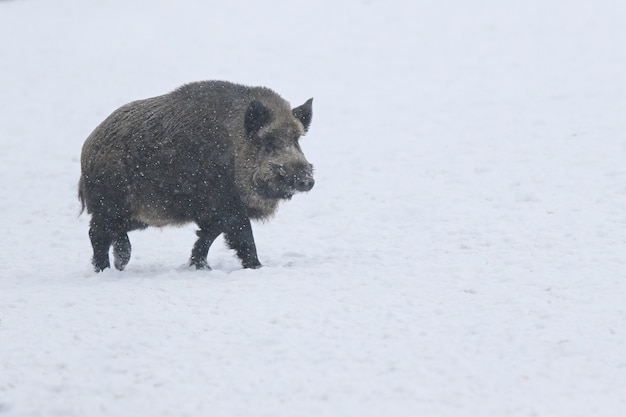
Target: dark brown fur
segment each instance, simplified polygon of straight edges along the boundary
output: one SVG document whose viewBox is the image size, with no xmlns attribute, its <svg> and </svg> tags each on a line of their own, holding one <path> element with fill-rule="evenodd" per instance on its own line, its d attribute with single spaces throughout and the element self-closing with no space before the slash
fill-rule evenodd
<svg viewBox="0 0 626 417">
<path fill-rule="evenodd" d="M 194 222 L 199 226 L 198 239 L 192 251 L 190 264 L 199 269 L 208 268 L 207 255 L 210 245 L 222 232 L 246 268 L 260 267 L 249 219 L 269 219 L 274 213 L 280 200 L 290 199 L 295 192 L 308 191 L 313 187 L 312 167 L 302 153 L 297 139 L 308 131 L 312 113 L 312 99 L 292 110 L 289 103 L 271 90 L 263 87 L 249 87 L 221 81 L 205 81 L 186 85 L 168 94 L 127 104 L 116 110 L 92 132 L 83 145 L 78 198 L 91 216 L 89 233 L 93 249 L 93 265 L 97 272 L 109 267 L 109 249 L 112 245 L 116 269 L 122 270 L 129 261 L 131 249 L 127 232 L 151 226 L 177 225 Z"/>
</svg>

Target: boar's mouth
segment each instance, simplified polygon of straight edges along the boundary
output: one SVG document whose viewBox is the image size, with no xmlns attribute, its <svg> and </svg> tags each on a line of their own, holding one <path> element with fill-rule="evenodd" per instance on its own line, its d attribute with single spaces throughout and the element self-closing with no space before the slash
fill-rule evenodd
<svg viewBox="0 0 626 417">
<path fill-rule="evenodd" d="M 252 182 L 256 194 L 267 199 L 283 199 L 290 200 L 295 193 L 309 191 L 313 186 L 315 182 L 311 173 L 311 169 L 307 167 L 302 167 L 293 170 L 287 169 L 282 165 L 275 165 L 271 171 L 270 175 L 259 175 L 254 177 Z"/>
<path fill-rule="evenodd" d="M 256 194 L 266 199 L 283 199 L 288 200 L 292 198 L 296 191 L 295 187 L 284 184 L 276 183 L 272 181 L 254 181 L 254 189 Z"/>
</svg>

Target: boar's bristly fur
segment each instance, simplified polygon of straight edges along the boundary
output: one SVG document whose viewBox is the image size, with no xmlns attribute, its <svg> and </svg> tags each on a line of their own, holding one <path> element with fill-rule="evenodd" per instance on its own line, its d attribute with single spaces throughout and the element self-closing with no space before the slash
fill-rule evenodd
<svg viewBox="0 0 626 417">
<path fill-rule="evenodd" d="M 220 81 L 205 81 L 187 84 L 168 94 L 129 103 L 116 110 L 95 129 L 84 143 L 81 158 L 81 177 L 79 183 L 79 200 L 91 215 L 89 235 L 93 249 L 92 263 L 97 272 L 109 267 L 109 248 L 113 248 L 114 266 L 122 271 L 130 259 L 131 247 L 127 232 L 152 226 L 179 225 L 194 221 L 198 226 L 198 238 L 192 250 L 190 264 L 199 269 L 208 269 L 207 256 L 211 244 L 221 233 L 247 269 L 260 267 L 249 219 L 269 219 L 275 212 L 279 202 L 292 197 L 294 193 L 310 191 L 314 184 L 312 165 L 307 161 L 299 145 L 299 138 L 309 130 L 312 114 L 312 99 L 293 109 L 288 102 L 268 88 L 246 86 Z"/>
</svg>

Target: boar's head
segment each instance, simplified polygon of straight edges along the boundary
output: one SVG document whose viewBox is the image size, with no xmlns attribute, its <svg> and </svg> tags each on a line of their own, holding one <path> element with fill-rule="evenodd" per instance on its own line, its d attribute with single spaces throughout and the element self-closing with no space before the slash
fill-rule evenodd
<svg viewBox="0 0 626 417">
<path fill-rule="evenodd" d="M 313 167 L 306 159 L 298 141 L 308 130 L 312 117 L 312 98 L 302 105 L 291 110 L 286 102 L 264 103 L 257 99 L 250 103 L 244 117 L 245 145 L 236 158 L 240 192 L 250 211 L 251 218 L 262 218 L 271 216 L 278 202 L 283 199 L 289 199 L 297 192 L 308 192 L 314 187 Z"/>
</svg>

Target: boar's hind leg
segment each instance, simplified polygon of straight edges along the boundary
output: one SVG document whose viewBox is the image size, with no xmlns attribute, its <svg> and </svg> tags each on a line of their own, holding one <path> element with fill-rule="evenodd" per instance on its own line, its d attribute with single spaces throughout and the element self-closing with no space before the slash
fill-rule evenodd
<svg viewBox="0 0 626 417">
<path fill-rule="evenodd" d="M 100 222 L 98 218 L 94 216 L 91 220 L 91 225 L 89 231 L 89 235 L 93 250 L 93 254 L 92 263 L 96 272 L 99 272 L 110 267 L 109 256 L 108 252 L 113 240 L 113 236 L 110 230 L 105 223 Z"/>
<path fill-rule="evenodd" d="M 114 238 L 112 243 L 113 247 L 114 264 L 115 268 L 121 271 L 125 268 L 129 261 L 131 256 L 131 244 L 127 232 L 128 231 L 139 229 L 144 229 L 148 226 L 142 222 L 134 221 L 125 222 L 125 227 L 126 231 L 119 232 Z"/>
<path fill-rule="evenodd" d="M 245 218 L 239 218 L 235 221 L 229 224 L 225 232 L 225 239 L 229 246 L 236 251 L 237 256 L 241 259 L 243 267 L 255 269 L 262 266 L 258 259 L 250 221 L 247 217 Z"/>
<path fill-rule="evenodd" d="M 210 247 L 216 238 L 221 234 L 221 230 L 213 225 L 200 224 L 200 228 L 197 232 L 198 239 L 194 245 L 190 260 L 190 265 L 196 267 L 196 269 L 210 269 L 207 259 L 208 252 Z"/>
<path fill-rule="evenodd" d="M 110 267 L 109 252 L 110 247 L 113 246 L 114 264 L 118 270 L 123 270 L 130 258 L 131 250 L 130 242 L 128 238 L 127 231 L 144 228 L 147 226 L 139 222 L 135 223 L 119 219 L 115 220 L 93 213 L 90 224 L 89 235 L 93 249 L 93 254 L 92 263 L 96 272 L 99 272 Z"/>
</svg>

